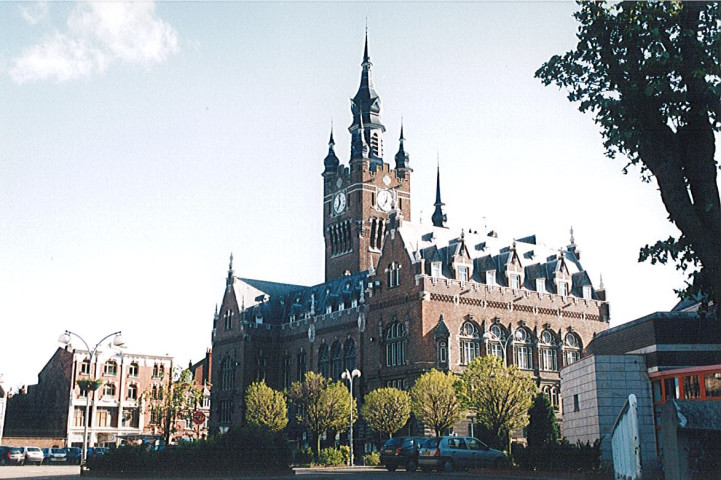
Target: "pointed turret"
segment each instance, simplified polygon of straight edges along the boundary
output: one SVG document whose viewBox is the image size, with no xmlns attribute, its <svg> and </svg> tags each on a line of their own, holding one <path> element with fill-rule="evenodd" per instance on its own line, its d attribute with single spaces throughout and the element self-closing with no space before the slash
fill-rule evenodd
<svg viewBox="0 0 721 480">
<path fill-rule="evenodd" d="M 383 158 L 382 137 L 385 128 L 380 119 L 381 106 L 379 97 L 374 88 L 371 75 L 372 64 L 370 60 L 368 44 L 368 36 L 366 31 L 360 86 L 356 94 L 351 100 L 351 108 L 353 116 L 353 122 L 349 129 L 353 137 L 351 152 L 351 158 L 359 158 L 363 152 L 359 148 L 361 141 L 360 136 L 364 136 L 370 148 L 370 157 Z M 361 135 L 362 131 L 366 135 Z"/>
<path fill-rule="evenodd" d="M 228 274 L 226 281 L 226 287 L 230 288 L 232 286 L 234 277 L 233 262 L 233 255 L 231 252 L 230 256 Z"/>
<path fill-rule="evenodd" d="M 399 141 L 399 149 L 395 156 L 396 165 L 396 169 L 402 171 L 412 171 L 409 165 L 410 162 L 408 153 L 404 150 L 404 140 L 405 142 L 403 123 L 401 122 L 400 136 Z"/>
<path fill-rule="evenodd" d="M 335 173 L 340 163 L 339 160 L 334 151 L 335 144 L 333 134 L 333 129 L 331 125 L 330 139 L 328 144 L 329 146 L 328 153 L 324 160 L 324 174 L 331 173 Z"/>
<path fill-rule="evenodd" d="M 446 228 L 445 222 L 447 221 L 447 216 L 443 211 L 443 207 L 445 204 L 441 201 L 440 184 L 440 169 L 438 164 L 437 169 L 437 178 L 436 195 L 435 208 L 434 212 L 432 216 L 432 222 L 434 226 Z"/>
</svg>

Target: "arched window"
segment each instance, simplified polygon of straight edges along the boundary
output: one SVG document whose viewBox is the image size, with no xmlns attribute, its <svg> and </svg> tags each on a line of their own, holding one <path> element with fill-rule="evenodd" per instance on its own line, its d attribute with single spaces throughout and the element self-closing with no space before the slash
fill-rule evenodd
<svg viewBox="0 0 721 480">
<path fill-rule="evenodd" d="M 569 365 L 579 360 L 581 353 L 581 342 L 578 336 L 572 332 L 568 332 L 565 337 L 564 347 L 565 364 Z"/>
<path fill-rule="evenodd" d="M 355 343 L 352 338 L 348 338 L 344 345 L 344 365 L 343 369 L 346 370 L 351 371 L 356 368 L 356 356 Z"/>
<path fill-rule="evenodd" d="M 514 360 L 519 369 L 533 369 L 534 367 L 533 363 L 532 340 L 530 332 L 525 328 L 520 328 L 515 332 L 513 341 L 514 343 Z"/>
<path fill-rule="evenodd" d="M 559 399 L 558 387 L 549 385 L 543 386 L 543 391 L 544 395 L 546 395 L 554 410 L 558 410 L 560 402 Z"/>
<path fill-rule="evenodd" d="M 221 365 L 221 390 L 226 391 L 231 390 L 234 385 L 234 362 L 230 357 L 226 357 L 223 361 Z"/>
<path fill-rule="evenodd" d="M 88 359 L 84 359 L 86 360 L 83 360 L 80 366 L 80 373 L 83 375 L 89 375 L 90 373 L 90 360 Z"/>
<path fill-rule="evenodd" d="M 103 395 L 106 396 L 115 396 L 116 392 L 116 387 L 114 383 L 106 383 L 104 386 L 103 391 Z"/>
<path fill-rule="evenodd" d="M 540 334 L 539 351 L 540 369 L 546 371 L 558 371 L 558 364 L 556 344 L 557 344 L 556 337 L 550 330 L 545 330 Z"/>
<path fill-rule="evenodd" d="M 138 386 L 135 384 L 129 384 L 127 390 L 127 398 L 133 400 L 137 400 L 138 396 Z"/>
<path fill-rule="evenodd" d="M 330 377 L 334 380 L 339 379 L 342 371 L 343 361 L 343 353 L 341 347 L 340 342 L 336 341 L 331 345 L 331 373 Z"/>
<path fill-rule="evenodd" d="M 109 376 L 116 376 L 117 374 L 117 363 L 113 360 L 108 360 L 104 365 L 104 375 Z"/>
<path fill-rule="evenodd" d="M 385 335 L 386 347 L 386 366 L 394 366 L 405 365 L 406 359 L 406 346 L 405 329 L 404 325 L 398 322 L 395 322 L 387 328 Z"/>
<path fill-rule="evenodd" d="M 505 361 L 505 353 L 503 349 L 504 345 L 503 343 L 506 336 L 505 329 L 498 324 L 493 324 L 490 328 L 490 338 L 488 342 L 488 354 L 497 356 L 498 357 Z"/>
<path fill-rule="evenodd" d="M 307 355 L 304 349 L 302 347 L 297 356 L 297 380 L 302 382 L 305 378 L 305 374 L 307 370 Z"/>
<path fill-rule="evenodd" d="M 438 343 L 438 360 L 439 364 L 444 365 L 447 363 L 447 343 L 444 341 L 442 341 Z"/>
<path fill-rule="evenodd" d="M 319 373 L 325 377 L 330 377 L 329 349 L 327 344 L 323 343 L 319 349 L 318 362 Z"/>
<path fill-rule="evenodd" d="M 388 287 L 391 288 L 396 287 L 400 285 L 400 266 L 394 262 L 389 265 L 388 270 Z"/>
<path fill-rule="evenodd" d="M 477 326 L 473 322 L 467 321 L 462 325 L 459 337 L 460 337 L 460 342 L 461 364 L 466 365 L 472 362 L 476 357 L 480 356 L 480 350 L 481 340 Z"/>
<path fill-rule="evenodd" d="M 139 368 L 138 363 L 133 362 L 129 365 L 128 370 L 128 376 L 133 377 L 138 377 L 139 373 Z"/>
</svg>

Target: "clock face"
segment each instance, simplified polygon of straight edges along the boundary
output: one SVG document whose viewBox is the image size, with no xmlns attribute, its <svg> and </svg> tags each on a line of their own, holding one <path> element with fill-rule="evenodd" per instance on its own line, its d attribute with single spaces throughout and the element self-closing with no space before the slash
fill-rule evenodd
<svg viewBox="0 0 721 480">
<path fill-rule="evenodd" d="M 340 192 L 335 195 L 333 202 L 333 209 L 336 214 L 338 214 L 345 210 L 346 202 L 346 198 L 344 192 Z"/>
<path fill-rule="evenodd" d="M 385 212 L 389 212 L 393 205 L 393 193 L 389 190 L 380 190 L 377 195 L 377 205 L 379 209 Z"/>
</svg>

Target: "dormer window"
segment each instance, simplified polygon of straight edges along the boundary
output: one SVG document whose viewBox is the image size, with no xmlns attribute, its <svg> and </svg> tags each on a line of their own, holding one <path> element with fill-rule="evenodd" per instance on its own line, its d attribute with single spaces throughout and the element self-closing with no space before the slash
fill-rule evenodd
<svg viewBox="0 0 721 480">
<path fill-rule="evenodd" d="M 296 321 L 296 316 L 292 314 L 293 315 L 289 315 L 289 322 L 292 323 Z"/>
<path fill-rule="evenodd" d="M 332 305 L 327 305 L 325 311 L 326 314 L 328 314 L 332 313 Z"/>
<path fill-rule="evenodd" d="M 263 317 L 261 313 L 257 313 L 259 314 L 256 314 L 255 319 L 256 324 L 262 324 L 263 322 Z"/>
<path fill-rule="evenodd" d="M 344 302 L 340 302 L 338 306 L 338 310 L 341 311 L 345 309 L 345 304 Z"/>
<path fill-rule="evenodd" d="M 564 281 L 559 281 L 558 284 L 558 294 L 564 297 L 568 296 L 569 291 L 568 290 L 568 283 Z"/>
<path fill-rule="evenodd" d="M 431 265 L 431 276 L 434 278 L 440 278 L 442 274 L 441 271 L 441 262 L 432 262 Z"/>
<path fill-rule="evenodd" d="M 509 275 L 509 283 L 512 289 L 516 290 L 520 289 L 520 276 L 518 275 L 513 274 Z"/>
<path fill-rule="evenodd" d="M 591 300 L 592 298 L 592 287 L 590 286 L 584 286 L 583 289 L 583 298 L 587 300 Z"/>
<path fill-rule="evenodd" d="M 469 279 L 469 268 L 466 266 L 459 266 L 458 269 L 458 280 L 461 282 L 467 282 Z"/>
<path fill-rule="evenodd" d="M 493 270 L 489 271 L 486 271 L 486 284 L 489 285 L 496 285 L 496 272 Z"/>
<path fill-rule="evenodd" d="M 351 308 L 356 308 L 358 305 L 358 300 L 354 298 L 354 299 L 351 300 Z"/>
<path fill-rule="evenodd" d="M 537 278 L 536 281 L 536 291 L 539 293 L 546 293 L 546 282 L 545 278 Z"/>
</svg>

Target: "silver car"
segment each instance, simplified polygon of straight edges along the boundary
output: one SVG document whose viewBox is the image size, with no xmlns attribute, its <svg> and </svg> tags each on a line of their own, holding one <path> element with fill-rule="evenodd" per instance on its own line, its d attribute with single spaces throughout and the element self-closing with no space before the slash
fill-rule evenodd
<svg viewBox="0 0 721 480">
<path fill-rule="evenodd" d="M 41 465 L 44 459 L 44 455 L 41 449 L 37 447 L 21 447 L 25 457 L 24 462 L 26 465 L 30 464 Z"/>
<path fill-rule="evenodd" d="M 453 436 L 446 436 L 442 437 L 432 437 L 423 444 L 419 452 L 418 463 L 422 470 L 427 471 L 433 469 L 449 472 L 459 469 L 478 467 L 486 467 L 499 468 L 507 463 L 507 457 L 503 452 L 490 448 L 482 442 L 474 437 Z"/>
</svg>

